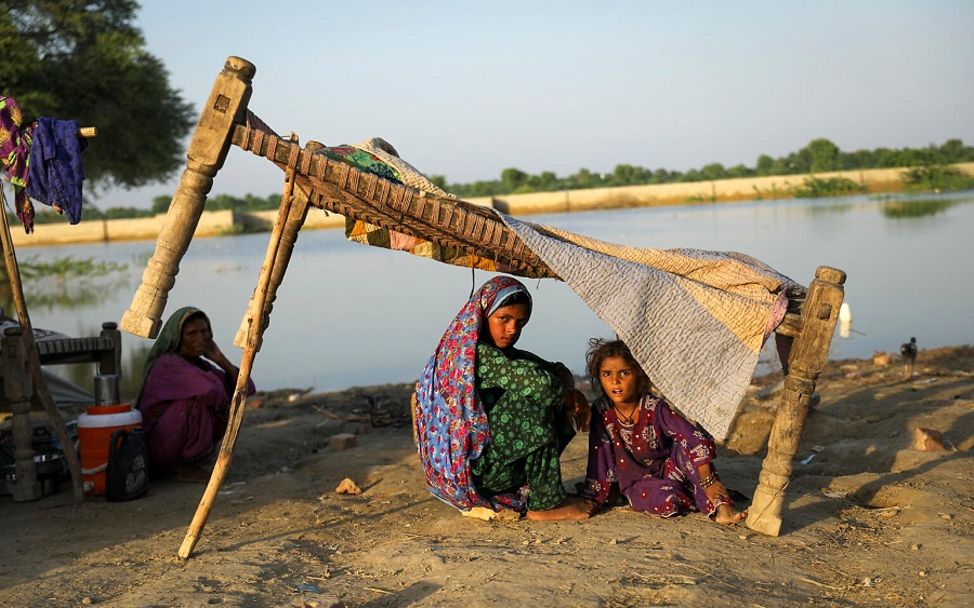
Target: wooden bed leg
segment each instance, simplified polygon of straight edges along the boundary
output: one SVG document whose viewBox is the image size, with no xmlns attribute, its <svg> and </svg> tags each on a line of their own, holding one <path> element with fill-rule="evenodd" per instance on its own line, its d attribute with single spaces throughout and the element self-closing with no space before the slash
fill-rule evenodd
<svg viewBox="0 0 974 608">
<path fill-rule="evenodd" d="M 16 479 L 9 487 L 13 500 L 19 502 L 36 500 L 43 497 L 41 485 L 38 480 L 32 445 L 32 429 L 30 419 L 31 406 L 29 400 L 32 393 L 30 384 L 27 378 L 26 355 L 23 343 L 22 329 L 18 327 L 11 327 L 4 332 L 2 349 L 4 389 L 4 394 L 13 415 L 11 426 L 14 440 L 15 474 Z"/>
<path fill-rule="evenodd" d="M 802 310 L 802 329 L 791 350 L 788 373 L 785 377 L 781 400 L 771 432 L 767 452 L 746 523 L 748 527 L 758 532 L 772 536 L 779 536 L 782 521 L 781 514 L 784 501 L 784 492 L 790 480 L 793 459 L 801 437 L 811 397 L 818 377 L 824 367 L 844 293 L 843 287 L 846 277 L 844 271 L 824 266 L 817 269 Z"/>
<path fill-rule="evenodd" d="M 227 427 L 212 474 L 184 539 L 178 551 L 178 557 L 184 560 L 189 558 L 198 541 L 218 495 L 220 487 L 228 472 L 238 434 L 242 423 L 247 395 L 247 388 L 260 337 L 265 305 L 271 290 L 277 290 L 277 284 L 272 285 L 275 263 L 286 224 L 290 214 L 294 196 L 295 168 L 297 145 L 288 168 L 278 217 L 270 238 L 255 292 L 244 318 L 248 328 L 246 347 L 243 353 L 234 394 L 231 403 Z"/>
<path fill-rule="evenodd" d="M 215 176 L 224 163 L 231 142 L 235 122 L 239 122 L 246 109 L 251 93 L 251 81 L 255 73 L 255 66 L 242 58 L 230 56 L 216 80 L 209 98 L 203 109 L 187 153 L 187 164 L 168 210 L 165 223 L 157 239 L 156 249 L 144 272 L 142 282 L 121 322 L 122 329 L 140 337 L 155 338 L 160 329 L 169 291 L 174 284 L 180 262 L 188 247 L 198 223 Z"/>
<path fill-rule="evenodd" d="M 285 225 L 281 234 L 281 241 L 272 268 L 272 273 L 266 300 L 264 304 L 264 312 L 261 326 L 258 331 L 256 349 L 260 350 L 262 343 L 262 336 L 269 324 L 277 289 L 283 280 L 286 271 L 300 230 L 306 220 L 309 209 L 309 201 L 308 196 L 304 191 L 295 192 L 295 199 L 288 214 Z M 246 347 L 249 328 L 248 319 L 245 315 L 234 339 L 234 344 L 242 349 Z M 257 296 L 255 290 L 247 310 L 253 309 L 254 305 L 253 298 Z"/>
</svg>

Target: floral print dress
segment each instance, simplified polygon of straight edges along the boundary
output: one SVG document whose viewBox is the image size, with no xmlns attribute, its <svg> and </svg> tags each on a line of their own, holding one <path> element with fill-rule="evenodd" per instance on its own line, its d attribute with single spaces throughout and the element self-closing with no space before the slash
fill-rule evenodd
<svg viewBox="0 0 974 608">
<path fill-rule="evenodd" d="M 711 516 L 720 504 L 732 504 L 725 500 L 712 501 L 706 496 L 697 467 L 714 461 L 716 454 L 714 440 L 708 433 L 673 410 L 665 400 L 647 395 L 642 398 L 633 422 L 623 420 L 604 396 L 593 404 L 589 441 L 589 456 L 584 495 L 600 505 L 607 502 L 614 484 L 626 498 L 634 510 L 668 517 L 696 510 Z"/>
<path fill-rule="evenodd" d="M 561 414 L 560 406 L 565 389 L 553 365 L 530 353 L 512 348 L 502 350 L 482 343 L 477 346 L 477 388 L 488 415 L 490 439 L 479 458 L 473 461 L 471 467 L 476 485 L 481 494 L 488 496 L 512 492 L 526 495 L 528 507 L 535 510 L 551 509 L 561 503 L 567 496 L 562 484 L 559 456 L 575 434 Z"/>
</svg>

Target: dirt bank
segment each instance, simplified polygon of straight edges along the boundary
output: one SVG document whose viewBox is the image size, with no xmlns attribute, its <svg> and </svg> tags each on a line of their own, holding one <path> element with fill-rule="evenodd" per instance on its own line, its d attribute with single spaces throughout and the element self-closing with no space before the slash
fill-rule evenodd
<svg viewBox="0 0 974 608">
<path fill-rule="evenodd" d="M 0 498 L 0 520 L 5 528 L 0 546 L 0 604 L 12 606 L 293 606 L 486 606 L 919 606 L 974 606 L 972 448 L 974 444 L 974 347 L 922 351 L 913 380 L 905 381 L 898 366 L 878 367 L 867 361 L 832 362 L 820 381 L 821 405 L 811 413 L 796 463 L 782 537 L 766 538 L 743 527 L 721 528 L 699 515 L 660 520 L 618 507 L 583 523 L 483 522 L 465 517 L 426 494 L 406 419 L 409 387 L 400 385 L 292 398 L 281 392 L 265 396 L 262 408 L 248 411 L 233 468 L 193 559 L 183 564 L 174 557 L 203 489 L 201 485 L 159 481 L 145 499 L 122 504 L 93 499 L 76 508 L 66 492 L 27 505 Z M 776 400 L 764 397 L 775 378 L 761 378 L 742 406 L 740 418 L 719 459 L 724 481 L 748 495 L 753 492 Z M 564 479 L 569 488 L 585 474 L 584 441 L 575 440 L 563 460 Z M 910 447 L 916 426 L 942 431 L 947 452 L 919 452 Z M 328 448 L 328 438 L 340 432 L 355 432 L 359 445 L 342 450 Z M 347 476 L 364 489 L 359 496 L 341 496 L 332 491 Z"/>
</svg>

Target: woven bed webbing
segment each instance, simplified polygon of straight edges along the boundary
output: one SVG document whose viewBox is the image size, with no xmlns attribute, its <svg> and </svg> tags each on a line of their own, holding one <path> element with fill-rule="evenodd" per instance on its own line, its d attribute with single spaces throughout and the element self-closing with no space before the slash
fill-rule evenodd
<svg viewBox="0 0 974 608">
<path fill-rule="evenodd" d="M 492 259 L 516 270 L 515 274 L 533 278 L 558 278 L 493 211 L 458 200 L 439 198 L 430 194 L 359 170 L 346 163 L 335 161 L 314 152 L 320 145 L 316 143 L 299 150 L 295 165 L 297 169 L 297 186 L 308 193 L 311 205 L 444 246 L 458 248 L 470 254 Z M 248 112 L 246 125 L 237 124 L 231 142 L 238 147 L 270 160 L 282 168 L 287 166 L 296 145 L 280 137 L 253 113 Z"/>
</svg>

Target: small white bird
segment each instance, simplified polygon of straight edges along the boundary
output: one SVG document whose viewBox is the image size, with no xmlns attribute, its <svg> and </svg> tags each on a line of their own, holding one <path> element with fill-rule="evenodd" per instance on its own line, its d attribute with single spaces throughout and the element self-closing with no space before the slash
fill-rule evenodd
<svg viewBox="0 0 974 608">
<path fill-rule="evenodd" d="M 840 307 L 838 318 L 839 322 L 847 322 L 851 323 L 853 319 L 851 308 L 848 302 L 843 302 Z"/>
<path fill-rule="evenodd" d="M 850 336 L 852 329 L 852 318 L 851 308 L 847 302 L 843 302 L 840 307 L 838 317 L 839 335 L 843 338 L 847 338 Z"/>
</svg>

